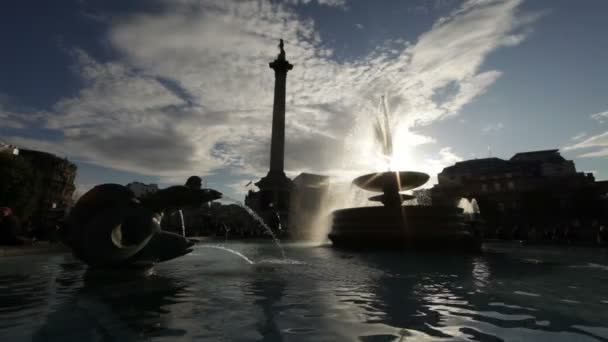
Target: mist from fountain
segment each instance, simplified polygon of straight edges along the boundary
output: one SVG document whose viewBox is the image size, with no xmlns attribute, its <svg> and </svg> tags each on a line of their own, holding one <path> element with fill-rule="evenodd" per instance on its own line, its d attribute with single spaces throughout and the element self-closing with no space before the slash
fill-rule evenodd
<svg viewBox="0 0 608 342">
<path fill-rule="evenodd" d="M 461 198 L 457 206 L 458 207 L 462 209 L 464 214 L 472 215 L 473 214 L 478 214 L 480 213 L 478 204 L 477 203 L 476 199 L 473 198 L 470 202 L 467 198 Z"/>
<path fill-rule="evenodd" d="M 463 213 L 467 221 L 474 221 L 476 217 L 479 213 L 479 207 L 477 203 L 476 199 L 469 200 L 465 198 L 461 198 L 457 206 L 458 207 L 462 209 L 463 209 Z"/>
<path fill-rule="evenodd" d="M 476 214 L 480 214 L 480 209 L 476 199 L 474 197 L 471 201 L 471 205 L 474 213 Z"/>
<path fill-rule="evenodd" d="M 391 165 L 390 161 L 393 155 L 393 137 L 391 129 L 393 122 L 391 122 L 391 117 L 389 113 L 388 104 L 386 97 L 382 95 L 381 102 L 382 110 L 377 110 L 376 116 L 376 120 L 373 126 L 374 130 L 374 137 L 378 146 L 381 148 L 381 156 L 387 161 L 388 171 Z"/>
<path fill-rule="evenodd" d="M 469 200 L 465 198 L 461 198 L 458 203 L 457 207 L 463 209 L 463 213 L 466 214 L 472 214 L 474 213 L 473 208 L 470 201 Z"/>
<path fill-rule="evenodd" d="M 329 181 L 327 192 L 319 199 L 319 201 L 316 212 L 312 214 L 305 222 L 305 226 L 301 230 L 309 233 L 302 237 L 304 240 L 318 244 L 322 244 L 328 241 L 327 236 L 330 230 L 332 221 L 331 213 L 335 210 L 347 207 L 372 206 L 378 206 L 379 202 L 372 202 L 368 200 L 369 193 L 353 185 L 351 181 L 334 178 Z"/>
<path fill-rule="evenodd" d="M 323 243 L 328 240 L 327 235 L 330 230 L 332 222 L 331 212 L 342 208 L 355 207 L 380 206 L 382 203 L 369 201 L 369 192 L 361 189 L 353 184 L 351 179 L 347 177 L 333 177 L 329 183 L 328 190 L 325 195 L 321 198 L 318 211 L 310 217 L 307 223 L 308 227 L 304 227 L 303 230 L 311 232 L 307 240 L 317 243 Z M 373 130 L 373 138 L 374 144 L 379 150 L 376 156 L 380 157 L 381 168 L 385 170 L 390 170 L 391 166 L 391 160 L 394 151 L 393 144 L 393 135 L 391 127 L 397 124 L 395 120 L 390 114 L 387 97 L 383 95 L 379 104 L 374 113 Z"/>
</svg>

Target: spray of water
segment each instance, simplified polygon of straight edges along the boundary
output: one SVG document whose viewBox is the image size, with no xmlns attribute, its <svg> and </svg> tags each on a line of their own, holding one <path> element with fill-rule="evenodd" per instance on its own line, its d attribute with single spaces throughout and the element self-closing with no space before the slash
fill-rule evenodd
<svg viewBox="0 0 608 342">
<path fill-rule="evenodd" d="M 387 160 L 390 159 L 393 153 L 393 144 L 390 121 L 390 116 L 388 108 L 388 104 L 385 97 L 383 95 L 381 104 L 382 106 L 382 111 L 378 110 L 378 113 L 376 117 L 376 121 L 373 126 L 374 130 L 374 136 L 381 149 L 382 154 Z"/>
<path fill-rule="evenodd" d="M 458 207 L 463 209 L 463 213 L 465 217 L 466 220 L 474 220 L 476 214 L 479 214 L 479 208 L 475 199 L 473 199 L 470 201 L 465 198 L 462 198 L 459 202 Z"/>
<path fill-rule="evenodd" d="M 254 264 L 254 261 L 249 258 L 240 252 L 223 246 L 215 245 L 201 245 L 198 247 L 203 248 L 215 249 L 225 251 L 238 256 L 249 264 Z"/>
<path fill-rule="evenodd" d="M 182 236 L 186 237 L 186 233 L 185 224 L 183 213 L 181 209 L 178 211 L 180 218 L 182 232 Z"/>
<path fill-rule="evenodd" d="M 316 211 L 309 213 L 300 221 L 304 223 L 302 230 L 308 232 L 308 236 L 303 237 L 307 240 L 317 243 L 323 243 L 327 241 L 327 237 L 332 223 L 332 212 L 338 209 L 350 207 L 375 206 L 380 205 L 379 202 L 371 202 L 368 200 L 369 192 L 361 189 L 349 182 L 341 180 L 334 180 L 329 182 L 328 189 L 322 197 Z"/>
<path fill-rule="evenodd" d="M 242 208 L 260 224 L 272 238 L 274 242 L 280 250 L 281 254 L 285 260 L 286 256 L 279 239 L 276 236 L 272 230 L 264 221 L 258 214 L 249 207 L 240 201 L 234 199 L 224 195 L 222 199 L 230 201 L 236 204 Z"/>
<path fill-rule="evenodd" d="M 477 214 L 480 212 L 479 209 L 476 199 L 473 199 L 470 201 L 465 198 L 461 198 L 458 204 L 458 207 L 462 209 L 464 214 Z"/>
<path fill-rule="evenodd" d="M 369 202 L 370 193 L 355 186 L 348 180 L 343 179 L 344 175 L 341 175 L 340 179 L 335 178 L 330 180 L 328 188 L 314 212 L 306 212 L 304 218 L 299 220 L 298 230 L 308 233 L 301 238 L 318 243 L 322 243 L 326 241 L 332 222 L 331 213 L 337 209 L 368 206 L 380 206 L 381 202 Z M 393 129 L 398 123 L 391 115 L 388 103 L 387 96 L 382 96 L 379 104 L 376 108 L 371 110 L 373 114 L 372 130 L 373 134 L 374 149 L 379 153 L 375 155 L 380 157 L 383 171 L 391 170 L 392 159 L 394 155 Z M 348 152 L 358 156 L 356 161 L 361 160 L 359 152 L 355 150 Z M 357 136 L 361 135 L 357 126 L 351 134 Z M 365 121 L 365 129 L 369 129 L 369 122 Z M 296 196 L 294 203 L 298 201 Z"/>
<path fill-rule="evenodd" d="M 474 213 L 479 214 L 480 212 L 479 206 L 476 199 L 474 197 L 471 201 L 471 205 Z"/>
</svg>

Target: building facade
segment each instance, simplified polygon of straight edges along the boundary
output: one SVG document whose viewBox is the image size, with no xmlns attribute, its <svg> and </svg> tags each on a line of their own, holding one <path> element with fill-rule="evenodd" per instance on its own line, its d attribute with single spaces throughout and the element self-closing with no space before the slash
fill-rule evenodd
<svg viewBox="0 0 608 342">
<path fill-rule="evenodd" d="M 537 229 L 541 226 L 553 226 L 567 224 L 590 226 L 606 220 L 605 207 L 605 196 L 608 189 L 605 182 L 596 182 L 592 173 L 577 172 L 573 161 L 564 159 L 557 149 L 517 153 L 508 160 L 497 158 L 487 158 L 463 161 L 444 169 L 438 176 L 438 184 L 431 189 L 431 196 L 433 204 L 455 205 L 460 198 L 476 199 L 479 206 L 481 216 L 490 229 L 512 229 L 524 230 Z M 582 233 L 594 234 L 590 231 Z"/>
</svg>

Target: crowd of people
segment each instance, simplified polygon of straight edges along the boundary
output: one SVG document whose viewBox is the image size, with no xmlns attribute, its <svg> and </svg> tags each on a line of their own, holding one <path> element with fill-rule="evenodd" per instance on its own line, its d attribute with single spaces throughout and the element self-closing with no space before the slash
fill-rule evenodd
<svg viewBox="0 0 608 342">
<path fill-rule="evenodd" d="M 8 207 L 0 207 L 0 245 L 22 245 L 27 243 L 32 240 L 28 238 L 23 233 L 21 223 L 17 216 L 13 213 L 12 209 Z"/>
<path fill-rule="evenodd" d="M 550 225 L 520 225 L 516 224 L 509 226 L 497 225 L 495 229 L 489 228 L 484 229 L 484 238 L 507 240 L 519 240 L 545 242 L 553 242 L 557 243 L 562 242 L 568 243 L 587 242 L 595 243 L 601 245 L 608 245 L 608 229 L 597 220 L 593 220 L 588 226 L 584 226 L 576 219 L 571 222 L 565 223 L 557 223 Z"/>
<path fill-rule="evenodd" d="M 54 242 L 58 240 L 60 230 L 63 223 L 63 219 L 65 215 L 65 210 L 58 209 L 54 209 L 48 212 L 45 218 L 39 222 L 34 222 L 28 219 L 22 220 L 18 217 L 10 207 L 0 207 L 0 245 L 9 246 L 13 246 L 31 244 L 37 241 L 49 241 Z"/>
</svg>

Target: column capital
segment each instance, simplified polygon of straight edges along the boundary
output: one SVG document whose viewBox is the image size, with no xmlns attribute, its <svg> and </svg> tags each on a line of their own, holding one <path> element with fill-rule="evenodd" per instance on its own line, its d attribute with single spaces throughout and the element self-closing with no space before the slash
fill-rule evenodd
<svg viewBox="0 0 608 342">
<path fill-rule="evenodd" d="M 293 68 L 293 65 L 288 62 L 287 60 L 281 59 L 277 59 L 274 61 L 269 63 L 269 67 L 275 70 L 275 72 L 281 72 L 286 73 Z"/>
</svg>

